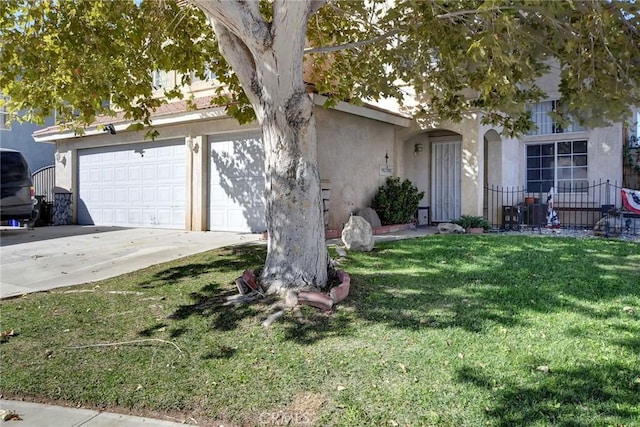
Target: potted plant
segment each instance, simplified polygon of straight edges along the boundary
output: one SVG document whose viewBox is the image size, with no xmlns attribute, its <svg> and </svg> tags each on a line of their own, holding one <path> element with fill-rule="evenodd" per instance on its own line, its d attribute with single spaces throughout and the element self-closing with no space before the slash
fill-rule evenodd
<svg viewBox="0 0 640 427">
<path fill-rule="evenodd" d="M 491 227 L 487 220 L 480 216 L 463 215 L 458 219 L 451 222 L 459 225 L 466 230 L 467 233 L 474 234 L 480 234 L 485 231 L 489 231 Z"/>
</svg>

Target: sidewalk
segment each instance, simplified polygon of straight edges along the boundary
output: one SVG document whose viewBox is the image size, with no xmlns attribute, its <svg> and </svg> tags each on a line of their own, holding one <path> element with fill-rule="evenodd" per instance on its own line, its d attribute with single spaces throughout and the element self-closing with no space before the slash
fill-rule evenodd
<svg viewBox="0 0 640 427">
<path fill-rule="evenodd" d="M 187 423 L 173 422 L 147 418 L 83 409 L 62 407 L 19 401 L 10 401 L 2 399 L 0 403 L 0 410 L 6 411 L 18 417 L 4 422 L 17 427 L 130 427 L 146 426 L 151 427 L 172 427 L 183 426 Z"/>
</svg>

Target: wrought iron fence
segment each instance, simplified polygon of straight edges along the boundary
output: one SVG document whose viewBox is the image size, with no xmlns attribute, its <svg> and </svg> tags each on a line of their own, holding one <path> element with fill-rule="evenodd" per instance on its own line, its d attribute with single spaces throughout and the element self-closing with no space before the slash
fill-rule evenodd
<svg viewBox="0 0 640 427">
<path fill-rule="evenodd" d="M 39 169 L 32 174 L 32 180 L 34 187 L 36 196 L 43 196 L 46 198 L 44 200 L 48 202 L 53 202 L 53 189 L 55 185 L 55 165 L 50 165 Z"/>
<path fill-rule="evenodd" d="M 587 185 L 571 188 L 559 188 L 553 195 L 553 209 L 557 212 L 560 228 L 581 229 L 592 229 L 597 222 L 612 211 L 622 209 L 622 198 L 621 193 L 622 187 L 615 182 L 601 180 Z M 547 227 L 548 193 L 535 193 L 529 192 L 523 187 L 505 187 L 489 185 L 484 188 L 485 198 L 484 214 L 494 230 L 521 230 L 525 228 L 540 228 Z M 636 215 L 624 215 L 630 217 Z"/>
</svg>

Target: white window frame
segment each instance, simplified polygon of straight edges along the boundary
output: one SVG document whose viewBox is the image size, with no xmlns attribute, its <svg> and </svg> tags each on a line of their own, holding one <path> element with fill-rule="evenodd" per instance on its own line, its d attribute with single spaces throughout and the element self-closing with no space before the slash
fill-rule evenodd
<svg viewBox="0 0 640 427">
<path fill-rule="evenodd" d="M 191 79 L 191 84 L 204 81 L 205 82 L 211 82 L 217 79 L 217 75 L 207 66 L 205 69 L 205 79 L 201 79 L 197 76 L 195 71 L 191 71 L 190 75 Z"/>
<path fill-rule="evenodd" d="M 577 135 L 575 137 L 571 137 L 560 139 L 541 139 L 525 143 L 525 148 L 524 152 L 525 160 L 525 186 L 528 192 L 534 193 L 547 192 L 548 188 L 531 189 L 529 174 L 530 170 L 538 170 L 542 173 L 545 168 L 541 165 L 536 168 L 530 168 L 530 158 L 528 152 L 531 146 L 553 145 L 553 154 L 544 156 L 539 154 L 541 159 L 545 157 L 552 162 L 551 165 L 553 172 L 552 185 L 558 193 L 580 193 L 579 189 L 587 189 L 588 185 L 589 161 L 589 143 L 588 138 Z M 566 153 L 559 153 L 558 146 L 563 143 L 567 143 L 571 144 L 570 152 Z M 585 143 L 585 152 L 574 152 L 574 143 Z M 576 176 L 576 173 L 583 169 L 584 171 L 584 176 Z M 570 188 L 568 192 L 565 183 L 570 183 Z M 575 185 L 579 183 L 583 184 L 578 189 Z M 544 180 L 541 175 L 540 182 L 550 181 Z M 564 173 L 570 176 L 559 176 Z"/>
<path fill-rule="evenodd" d="M 562 134 L 570 132 L 580 132 L 585 131 L 587 129 L 574 122 L 569 123 L 565 129 L 557 123 L 549 113 L 557 111 L 560 106 L 560 100 L 550 100 L 528 105 L 527 110 L 531 112 L 532 120 L 537 127 L 527 134 L 531 136 L 542 135 Z"/>
<path fill-rule="evenodd" d="M 154 90 L 166 90 L 171 89 L 170 85 L 169 72 L 162 70 L 157 69 L 152 72 L 152 83 Z"/>
</svg>

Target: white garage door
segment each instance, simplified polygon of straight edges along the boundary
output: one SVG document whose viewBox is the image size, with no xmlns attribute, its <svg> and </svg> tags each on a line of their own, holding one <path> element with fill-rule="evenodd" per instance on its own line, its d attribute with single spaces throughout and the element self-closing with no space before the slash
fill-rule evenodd
<svg viewBox="0 0 640 427">
<path fill-rule="evenodd" d="M 225 137 L 209 136 L 210 150 L 210 167 L 211 175 L 209 198 L 209 229 L 217 231 L 260 232 L 266 231 L 264 192 L 265 185 L 264 170 L 264 147 L 260 136 L 252 133 Z"/>
<path fill-rule="evenodd" d="M 181 229 L 185 229 L 185 151 L 184 140 L 171 140 L 151 143 L 89 149 L 79 151 L 79 191 L 78 224 L 84 224 Z"/>
</svg>

